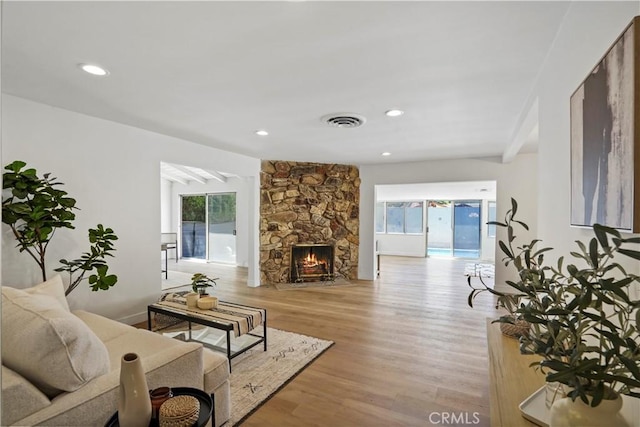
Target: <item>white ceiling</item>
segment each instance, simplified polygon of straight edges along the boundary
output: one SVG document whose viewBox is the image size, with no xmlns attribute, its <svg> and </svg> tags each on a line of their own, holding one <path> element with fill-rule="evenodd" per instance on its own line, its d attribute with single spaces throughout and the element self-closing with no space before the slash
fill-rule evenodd
<svg viewBox="0 0 640 427">
<path fill-rule="evenodd" d="M 125 2 L 22 2 L 4 1 L 2 13 L 2 88 L 5 93 L 263 159 L 274 159 L 362 164 L 465 157 L 500 156 L 515 137 L 537 74 L 570 2 L 301 2 Z M 335 112 L 352 112 L 366 116 L 366 125 L 355 129 L 330 128 L 319 120 L 323 115 Z M 111 72 L 107 78 L 93 77 L 78 70 L 77 63 L 99 63 Z M 407 111 L 402 117 L 390 118 L 383 114 L 392 107 Z M 253 132 L 264 127 L 271 135 L 261 138 Z M 388 150 L 392 156 L 379 156 Z"/>
<path fill-rule="evenodd" d="M 161 162 L 161 178 L 165 179 L 169 181 L 179 183 L 184 185 L 188 185 L 192 182 L 196 182 L 202 184 L 206 184 L 212 180 L 224 183 L 226 183 L 229 177 L 237 177 L 237 175 L 216 171 L 206 170 L 199 168 L 169 163 L 165 162 Z"/>
</svg>

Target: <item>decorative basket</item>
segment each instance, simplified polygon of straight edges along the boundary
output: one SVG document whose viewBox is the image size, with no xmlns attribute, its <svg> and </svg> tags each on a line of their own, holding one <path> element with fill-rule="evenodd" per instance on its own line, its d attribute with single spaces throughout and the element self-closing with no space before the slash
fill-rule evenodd
<svg viewBox="0 0 640 427">
<path fill-rule="evenodd" d="M 196 397 L 184 395 L 180 395 L 166 400 L 159 409 L 159 427 L 189 427 L 195 424 L 199 418 L 200 403 Z"/>
<path fill-rule="evenodd" d="M 218 304 L 218 298 L 209 296 L 210 297 L 202 297 L 197 300 L 197 307 L 203 310 L 209 310 L 213 308 L 216 308 Z"/>
<path fill-rule="evenodd" d="M 519 338 L 520 336 L 527 335 L 529 331 L 530 327 L 530 323 L 526 321 L 522 320 L 515 320 L 514 324 L 506 323 L 500 323 L 500 329 L 502 333 L 507 336 L 515 338 Z"/>
</svg>

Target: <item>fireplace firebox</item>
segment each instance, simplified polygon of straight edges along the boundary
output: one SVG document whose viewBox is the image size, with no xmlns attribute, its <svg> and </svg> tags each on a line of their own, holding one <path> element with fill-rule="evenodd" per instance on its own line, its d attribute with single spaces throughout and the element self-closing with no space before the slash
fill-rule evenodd
<svg viewBox="0 0 640 427">
<path fill-rule="evenodd" d="M 334 280 L 334 247 L 330 245 L 318 244 L 299 244 L 291 247 L 290 282 L 295 283 L 309 281 L 330 281 Z"/>
</svg>

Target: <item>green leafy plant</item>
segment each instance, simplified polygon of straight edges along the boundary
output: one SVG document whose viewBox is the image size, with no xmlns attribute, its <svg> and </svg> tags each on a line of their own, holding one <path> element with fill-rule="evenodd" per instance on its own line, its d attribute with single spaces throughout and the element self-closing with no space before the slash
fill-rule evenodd
<svg viewBox="0 0 640 427">
<path fill-rule="evenodd" d="M 481 281 L 480 287 L 471 286 L 468 302 L 471 307 L 478 294 L 488 291 L 497 297 L 498 305 L 506 308 L 517 320 L 525 320 L 531 324 L 529 333 L 520 337 L 520 349 L 521 353 L 541 355 L 542 359 L 531 365 L 545 372 L 547 382 L 559 382 L 569 387 L 568 396 L 573 400 L 579 397 L 586 405 L 597 406 L 604 399 L 613 399 L 617 392 L 640 398 L 640 301 L 630 299 L 631 284 L 640 283 L 640 277 L 627 272 L 614 258 L 620 256 L 640 260 L 640 252 L 628 246 L 640 243 L 640 237 L 623 238 L 617 230 L 597 224 L 593 226 L 594 237 L 587 243 L 576 241 L 578 249 L 569 253 L 575 260 L 565 266 L 562 255 L 553 265 L 545 265 L 545 257 L 552 248 L 539 248 L 540 239 L 520 245 L 516 244 L 515 227 L 529 230 L 527 224 L 516 219 L 518 204 L 513 198 L 511 209 L 506 213 L 504 222 L 490 222 L 507 230 L 507 240 L 498 242 L 507 266 L 512 265 L 518 273 L 518 280 L 505 282 L 514 292 L 508 293 L 494 290 Z M 495 322 L 512 323 L 508 316 L 502 316 Z"/>
<path fill-rule="evenodd" d="M 37 262 L 42 274 L 42 280 L 46 282 L 46 254 L 48 246 L 56 231 L 61 228 L 75 229 L 72 222 L 75 218 L 76 200 L 68 196 L 67 192 L 59 188 L 63 184 L 46 172 L 41 179 L 34 168 L 26 168 L 26 163 L 22 161 L 15 161 L 4 167 L 3 188 L 5 192 L 2 203 L 2 222 L 9 226 L 18 242 L 17 246 L 20 252 L 26 252 Z M 79 259 L 68 261 L 64 259 L 59 261 L 63 266 L 54 271 L 67 271 L 69 275 L 69 285 L 66 291 L 67 296 L 85 278 L 85 274 L 95 272 L 87 277 L 93 291 L 106 290 L 117 283 L 117 275 L 108 274 L 108 268 L 105 257 L 113 257 L 113 242 L 118 239 L 113 230 L 99 224 L 96 229 L 89 229 L 90 250 L 82 255 Z M 77 273 L 81 273 L 73 279 L 73 275 Z"/>
<path fill-rule="evenodd" d="M 192 276 L 192 283 L 191 283 L 193 291 L 202 295 L 202 294 L 206 293 L 206 288 L 218 285 L 214 282 L 220 278 L 209 278 L 206 274 L 196 273 Z"/>
<path fill-rule="evenodd" d="M 2 206 L 2 222 L 9 225 L 18 243 L 19 252 L 27 252 L 38 264 L 42 272 L 42 280 L 46 280 L 45 256 L 49 244 L 57 229 L 62 228 L 75 229 L 71 222 L 75 219 L 76 200 L 68 196 L 67 192 L 58 188 L 62 183 L 48 173 L 44 174 L 41 179 L 34 168 L 23 169 L 27 163 L 20 161 L 15 161 L 4 168 L 8 171 L 3 174 L 3 189 L 10 191 L 7 197 L 3 197 Z"/>
<path fill-rule="evenodd" d="M 66 295 L 73 291 L 81 282 L 86 274 L 95 270 L 95 274 L 89 274 L 88 281 L 91 286 L 92 291 L 107 290 L 117 283 L 117 276 L 112 274 L 108 274 L 108 267 L 105 257 L 113 257 L 111 252 L 115 250 L 112 242 L 118 239 L 111 228 L 104 228 L 102 224 L 98 224 L 96 229 L 89 229 L 90 252 L 86 252 L 78 259 L 68 261 L 61 258 L 60 263 L 64 265 L 54 270 L 60 272 L 66 271 L 69 275 L 69 284 L 65 292 Z M 73 277 L 75 273 L 80 273 L 74 280 Z"/>
</svg>

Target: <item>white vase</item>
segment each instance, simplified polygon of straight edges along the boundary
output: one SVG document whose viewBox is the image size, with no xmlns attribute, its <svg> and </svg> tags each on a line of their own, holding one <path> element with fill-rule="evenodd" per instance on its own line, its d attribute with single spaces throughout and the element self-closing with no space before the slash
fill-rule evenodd
<svg viewBox="0 0 640 427">
<path fill-rule="evenodd" d="M 598 406 L 592 407 L 584 403 L 579 397 L 574 401 L 567 397 L 556 400 L 551 407 L 549 427 L 608 427 L 612 426 L 621 427 L 629 427 L 629 425 L 623 418 L 620 413 L 623 401 L 620 395 L 616 395 L 616 400 L 602 400 Z"/>
<path fill-rule="evenodd" d="M 121 360 L 120 385 L 119 389 L 118 410 L 118 421 L 120 427 L 148 427 L 151 416 L 152 409 L 150 397 L 145 375 L 140 359 L 136 353 L 126 353 Z"/>
</svg>

